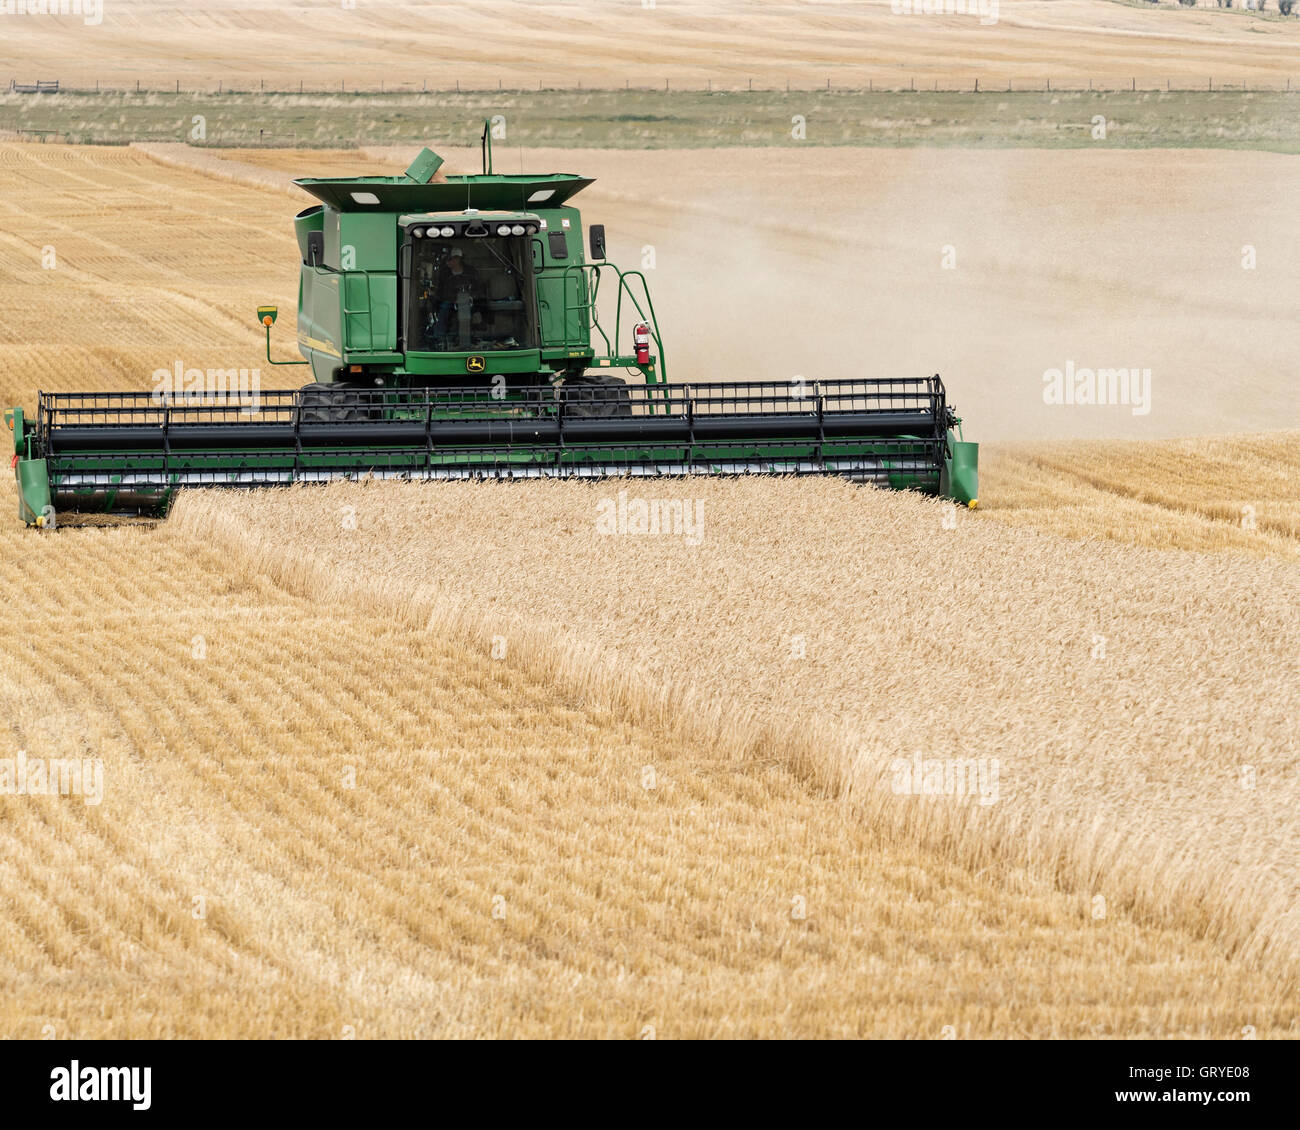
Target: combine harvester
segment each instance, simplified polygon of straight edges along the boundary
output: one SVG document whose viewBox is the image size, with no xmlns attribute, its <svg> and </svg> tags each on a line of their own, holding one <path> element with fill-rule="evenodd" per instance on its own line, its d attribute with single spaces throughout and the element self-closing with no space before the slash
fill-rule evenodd
<svg viewBox="0 0 1300 1130">
<path fill-rule="evenodd" d="M 51 528 L 62 511 L 164 514 L 176 491 L 188 487 L 258 487 L 349 478 L 441 479 L 772 474 L 819 474 L 940 495 L 975 507 L 978 445 L 964 441 L 939 377 L 667 383 L 657 320 L 644 275 L 606 262 L 604 227 L 590 226 L 590 261 L 585 259 L 580 214 L 568 201 L 592 181 L 569 173 L 538 176 L 495 174 L 485 127 L 482 175 L 436 177 L 443 160 L 426 148 L 403 176 L 302 179 L 294 182 L 321 201 L 294 219 L 301 255 L 298 342 L 304 361 L 275 361 L 270 356 L 275 307 L 259 307 L 269 364 L 310 366 L 314 381 L 299 390 L 260 391 L 252 398 L 191 398 L 178 392 L 40 393 L 34 418 L 17 407 L 4 413 L 14 439 L 20 515 L 29 525 Z M 614 291 L 612 333 L 597 311 L 602 289 Z"/>
</svg>

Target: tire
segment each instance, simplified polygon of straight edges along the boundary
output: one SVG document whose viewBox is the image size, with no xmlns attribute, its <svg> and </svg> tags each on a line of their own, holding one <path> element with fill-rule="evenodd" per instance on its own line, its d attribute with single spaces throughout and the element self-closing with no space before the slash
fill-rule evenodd
<svg viewBox="0 0 1300 1130">
<path fill-rule="evenodd" d="M 629 417 L 633 414 L 631 397 L 627 382 L 620 378 L 602 374 L 579 374 L 565 379 L 563 386 L 565 405 L 568 414 L 575 417 L 588 418 Z"/>
<path fill-rule="evenodd" d="M 316 384 L 305 385 L 300 391 L 299 406 L 299 420 L 305 423 L 356 422 L 365 416 L 364 410 L 356 405 L 354 399 L 350 404 L 348 394 L 355 391 L 348 386 L 340 384 Z"/>
</svg>

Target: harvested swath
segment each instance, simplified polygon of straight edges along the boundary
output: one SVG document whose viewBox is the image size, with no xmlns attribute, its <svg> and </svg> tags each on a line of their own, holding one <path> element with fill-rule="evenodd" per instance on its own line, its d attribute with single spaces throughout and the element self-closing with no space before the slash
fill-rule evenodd
<svg viewBox="0 0 1300 1130">
<path fill-rule="evenodd" d="M 453 631 L 485 648 L 496 635 L 528 669 L 638 718 L 670 725 L 735 756 L 779 759 L 829 792 L 847 793 L 869 819 L 979 868 L 1027 867 L 1074 890 L 1213 937 L 1231 951 L 1270 952 L 1285 963 L 1296 955 L 1297 700 L 1300 570 L 1290 562 L 1071 542 L 962 515 L 951 530 L 944 504 L 824 481 L 646 483 L 348 484 L 235 497 L 214 493 L 183 497 L 172 522 L 225 548 L 233 560 L 321 601 L 366 607 Z M 936 803 L 893 795 L 891 774 L 918 751 L 923 758 L 997 758 L 1003 787 L 997 804 Z M 596 520 L 620 493 L 700 502 L 705 523 L 700 545 L 672 536 L 601 535 Z"/>
<path fill-rule="evenodd" d="M 176 367 L 260 369 L 263 386 L 302 384 L 301 369 L 268 367 L 252 309 L 261 300 L 291 309 L 295 301 L 297 248 L 290 221 L 295 205 L 282 193 L 217 177 L 222 163 L 211 157 L 203 170 L 166 164 L 136 149 L 117 149 L 109 153 L 90 147 L 19 145 L 2 149 L 0 251 L 6 269 L 0 273 L 0 300 L 11 311 L 0 328 L 0 402 L 34 408 L 36 390 L 150 389 L 154 372 Z"/>
<path fill-rule="evenodd" d="M 287 193 L 300 200 L 303 193 L 291 184 L 294 177 L 302 174 L 291 171 L 280 172 L 254 161 L 248 160 L 244 154 L 237 155 L 228 151 L 216 151 L 179 142 L 134 142 L 131 147 L 162 164 L 190 170 L 218 179 L 250 187 Z M 300 151 L 289 151 L 290 154 L 300 155 Z"/>
<path fill-rule="evenodd" d="M 1149 442 L 1121 441 L 1070 442 L 1053 444 L 985 447 L 981 489 L 987 513 L 1000 521 L 1042 529 L 1079 539 L 1103 538 L 1156 547 L 1239 552 L 1293 558 L 1300 556 L 1300 505 L 1294 484 L 1300 480 L 1300 432 L 1286 431 L 1261 435 L 1223 436 Z"/>
</svg>

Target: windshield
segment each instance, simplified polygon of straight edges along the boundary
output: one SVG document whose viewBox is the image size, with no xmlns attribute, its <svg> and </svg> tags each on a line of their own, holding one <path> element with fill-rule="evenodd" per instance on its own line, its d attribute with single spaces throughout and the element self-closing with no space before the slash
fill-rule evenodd
<svg viewBox="0 0 1300 1130">
<path fill-rule="evenodd" d="M 420 238 L 411 239 L 411 275 L 412 297 L 408 327 L 408 349 L 417 352 L 472 352 L 537 347 L 533 303 L 530 241 L 520 237 L 488 237 L 454 239 Z"/>
</svg>

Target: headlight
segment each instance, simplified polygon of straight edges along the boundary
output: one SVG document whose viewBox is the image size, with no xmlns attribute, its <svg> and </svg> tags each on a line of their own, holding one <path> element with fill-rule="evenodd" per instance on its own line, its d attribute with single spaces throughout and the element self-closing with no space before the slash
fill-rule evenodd
<svg viewBox="0 0 1300 1130">
<path fill-rule="evenodd" d="M 537 234 L 538 230 L 537 225 L 527 225 L 527 234 L 532 235 Z"/>
<path fill-rule="evenodd" d="M 521 236 L 525 234 L 525 229 L 523 225 L 517 225 L 519 224 L 511 226 L 511 234 L 515 236 Z"/>
<path fill-rule="evenodd" d="M 448 226 L 440 228 L 440 235 L 444 238 L 452 238 L 455 234 L 455 228 Z"/>
<path fill-rule="evenodd" d="M 507 236 L 511 234 L 511 228 L 507 225 L 502 225 L 497 228 L 497 236 Z"/>
<path fill-rule="evenodd" d="M 424 229 L 418 227 L 411 229 L 411 234 L 413 238 L 421 238 L 424 234 Z"/>
</svg>

